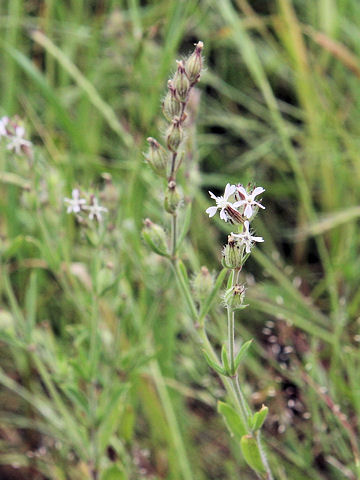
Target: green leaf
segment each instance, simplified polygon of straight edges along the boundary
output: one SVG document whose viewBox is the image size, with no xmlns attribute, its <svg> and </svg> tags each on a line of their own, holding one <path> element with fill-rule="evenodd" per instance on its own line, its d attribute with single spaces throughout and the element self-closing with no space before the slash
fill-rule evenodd
<svg viewBox="0 0 360 480">
<path fill-rule="evenodd" d="M 240 350 L 236 356 L 235 361 L 235 371 L 238 369 L 241 362 L 247 353 L 247 352 L 253 341 L 253 339 L 251 339 L 243 344 L 240 349 Z"/>
<path fill-rule="evenodd" d="M 230 274 L 228 278 L 227 286 L 226 290 L 228 290 L 232 287 L 233 283 L 234 274 L 234 270 L 231 270 Z"/>
<path fill-rule="evenodd" d="M 240 441 L 243 436 L 246 435 L 247 431 L 246 427 L 243 423 L 238 413 L 228 404 L 224 402 L 218 401 L 218 411 L 223 417 L 227 427 L 231 435 Z"/>
<path fill-rule="evenodd" d="M 250 421 L 251 427 L 254 431 L 258 430 L 261 428 L 265 421 L 268 413 L 268 407 L 264 405 L 262 405 L 261 409 L 253 415 Z"/>
<path fill-rule="evenodd" d="M 165 251 L 159 248 L 158 247 L 153 241 L 151 235 L 147 232 L 143 231 L 143 233 L 142 234 L 145 241 L 152 250 L 156 253 L 161 256 L 169 257 L 168 253 Z"/>
<path fill-rule="evenodd" d="M 225 345 L 223 345 L 222 348 L 221 353 L 221 357 L 224 369 L 227 375 L 230 376 L 234 373 L 232 372 L 231 372 L 227 354 Z"/>
<path fill-rule="evenodd" d="M 212 361 L 204 349 L 203 352 L 203 353 L 207 362 L 211 368 L 212 368 L 218 373 L 221 375 L 226 375 L 226 372 L 223 367 Z"/>
<path fill-rule="evenodd" d="M 259 449 L 255 439 L 252 435 L 244 435 L 241 439 L 240 443 L 242 452 L 245 460 L 250 467 L 254 470 L 259 473 L 265 473 L 266 471 L 262 461 Z"/>
</svg>

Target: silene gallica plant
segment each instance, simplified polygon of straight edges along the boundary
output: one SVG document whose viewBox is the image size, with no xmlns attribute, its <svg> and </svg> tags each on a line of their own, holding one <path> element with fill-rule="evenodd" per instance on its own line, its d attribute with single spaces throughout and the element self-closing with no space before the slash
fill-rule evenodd
<svg viewBox="0 0 360 480">
<path fill-rule="evenodd" d="M 223 268 L 215 280 L 205 266 L 190 283 L 188 272 L 179 254 L 181 245 L 187 233 L 191 219 L 188 207 L 183 213 L 184 202 L 181 196 L 176 176 L 183 159 L 191 156 L 187 150 L 194 142 L 187 142 L 187 134 L 191 129 L 192 122 L 188 115 L 187 109 L 194 94 L 194 87 L 200 79 L 203 63 L 202 55 L 203 43 L 198 42 L 193 53 L 186 59 L 177 62 L 177 69 L 172 79 L 168 81 L 168 91 L 163 102 L 163 113 L 169 125 L 166 131 L 164 146 L 152 137 L 148 137 L 149 149 L 145 155 L 147 162 L 155 174 L 166 179 L 164 207 L 172 224 L 169 237 L 164 228 L 148 219 L 144 221 L 143 238 L 154 252 L 168 259 L 176 277 L 178 285 L 188 306 L 203 354 L 210 367 L 219 374 L 228 395 L 230 403 L 218 402 L 218 409 L 224 418 L 234 441 L 238 442 L 245 460 L 259 478 L 269 480 L 273 478 L 261 438 L 261 428 L 267 416 L 268 408 L 264 405 L 257 413 L 252 411 L 243 393 L 238 374 L 239 366 L 244 359 L 252 341 L 244 342 L 237 352 L 235 346 L 235 315 L 246 308 L 245 296 L 246 288 L 241 282 L 241 272 L 255 245 L 265 240 L 261 237 L 255 236 L 251 226 L 252 221 L 260 209 L 265 209 L 259 197 L 265 190 L 261 187 L 226 184 L 223 196 L 217 196 L 209 191 L 211 199 L 216 202 L 205 211 L 212 218 L 219 212 L 220 218 L 231 226 L 228 242 L 223 249 Z M 220 299 L 220 292 L 227 275 L 227 285 L 221 300 L 227 312 L 227 341 L 223 344 L 220 355 L 221 359 L 207 336 L 206 327 L 207 316 L 214 303 Z"/>
</svg>

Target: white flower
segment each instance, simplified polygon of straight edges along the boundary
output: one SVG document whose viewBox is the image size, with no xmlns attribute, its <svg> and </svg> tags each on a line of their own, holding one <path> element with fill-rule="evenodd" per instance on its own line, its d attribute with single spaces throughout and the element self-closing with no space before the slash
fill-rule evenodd
<svg viewBox="0 0 360 480">
<path fill-rule="evenodd" d="M 67 213 L 79 213 L 83 207 L 84 208 L 85 208 L 86 200 L 81 198 L 80 197 L 80 193 L 78 189 L 73 189 L 72 192 L 72 198 L 64 198 L 64 202 L 68 205 L 67 209 Z"/>
<path fill-rule="evenodd" d="M 253 213 L 253 207 L 257 206 L 260 208 L 265 209 L 265 207 L 255 200 L 255 196 L 256 197 L 266 190 L 261 187 L 257 187 L 249 194 L 241 184 L 236 187 L 238 194 L 240 198 L 240 202 L 237 202 L 239 206 L 245 206 L 244 212 L 244 216 L 248 219 L 252 217 Z"/>
<path fill-rule="evenodd" d="M 6 148 L 9 150 L 14 150 L 16 154 L 20 155 L 22 152 L 22 148 L 25 147 L 29 148 L 33 145 L 32 144 L 31 142 L 23 138 L 25 133 L 25 129 L 21 126 L 16 126 L 15 130 L 15 134 L 8 137 L 10 141 Z"/>
<path fill-rule="evenodd" d="M 237 238 L 239 238 L 242 244 L 245 245 L 245 249 L 246 253 L 250 253 L 251 249 L 252 246 L 254 242 L 264 242 L 264 240 L 262 237 L 258 237 L 252 236 L 249 230 L 249 221 L 245 221 L 244 224 L 245 229 L 243 233 L 237 234 L 231 233 L 231 235 Z"/>
<path fill-rule="evenodd" d="M 236 185 L 231 185 L 228 183 L 225 188 L 224 196 L 216 197 L 210 190 L 209 192 L 210 196 L 216 201 L 216 206 L 213 206 L 206 209 L 206 213 L 208 213 L 209 217 L 213 217 L 216 213 L 219 208 L 220 210 L 220 218 L 225 221 L 229 220 L 225 209 L 229 206 L 235 208 L 239 205 L 239 202 L 232 203 L 228 201 L 228 198 L 235 193 L 236 189 Z"/>
<path fill-rule="evenodd" d="M 7 126 L 9 122 L 9 118 L 5 116 L 1 118 L 0 119 L 0 139 L 3 137 L 8 137 L 8 133 L 6 127 Z"/>
<path fill-rule="evenodd" d="M 95 218 L 98 222 L 102 222 L 102 213 L 100 212 L 106 212 L 109 210 L 108 209 L 99 205 L 96 197 L 92 197 L 92 205 L 83 208 L 89 211 L 89 219 L 92 220 Z"/>
</svg>

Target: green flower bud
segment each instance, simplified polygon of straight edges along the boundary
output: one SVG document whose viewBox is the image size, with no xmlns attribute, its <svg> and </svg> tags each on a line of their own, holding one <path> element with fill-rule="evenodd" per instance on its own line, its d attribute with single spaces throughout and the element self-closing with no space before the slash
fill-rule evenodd
<svg viewBox="0 0 360 480">
<path fill-rule="evenodd" d="M 224 248 L 222 253 L 223 255 L 223 266 L 230 269 L 241 269 L 243 262 L 243 252 L 244 248 L 236 238 L 229 234 L 228 239 L 228 244 Z"/>
<path fill-rule="evenodd" d="M 247 305 L 243 304 L 245 296 L 245 289 L 244 285 L 237 284 L 226 290 L 223 299 L 224 299 L 224 303 L 227 308 L 231 310 L 240 310 L 246 308 Z"/>
<path fill-rule="evenodd" d="M 175 89 L 177 98 L 182 102 L 186 102 L 190 86 L 190 83 L 185 71 L 185 66 L 183 61 L 177 61 L 178 67 L 173 79 L 173 85 Z"/>
<path fill-rule="evenodd" d="M 176 182 L 172 180 L 168 183 L 168 187 L 165 196 L 165 200 L 164 205 L 165 209 L 168 213 L 172 214 L 176 213 L 176 211 L 181 201 L 181 197 L 177 189 L 176 188 Z"/>
<path fill-rule="evenodd" d="M 214 284 L 214 277 L 209 271 L 207 267 L 203 266 L 200 270 L 194 277 L 192 282 L 192 286 L 194 293 L 195 298 L 199 301 L 205 300 L 210 294 L 213 288 Z"/>
<path fill-rule="evenodd" d="M 169 80 L 168 85 L 169 90 L 165 97 L 165 98 L 163 102 L 163 114 L 170 123 L 175 117 L 179 117 L 181 112 L 181 104 L 178 99 L 177 99 L 175 94 L 175 90 L 172 85 L 171 80 Z"/>
<path fill-rule="evenodd" d="M 145 158 L 147 162 L 154 172 L 158 175 L 166 178 L 167 174 L 167 167 L 169 158 L 169 154 L 166 152 L 165 148 L 160 145 L 154 138 L 148 136 L 147 140 L 149 143 L 149 150 L 147 154 L 145 154 Z"/>
<path fill-rule="evenodd" d="M 144 219 L 144 227 L 142 231 L 142 235 L 145 241 L 152 250 L 160 255 L 164 256 L 168 256 L 167 249 L 167 240 L 165 231 L 162 227 L 152 222 L 148 219 Z"/>
<path fill-rule="evenodd" d="M 196 46 L 195 50 L 186 61 L 185 66 L 186 74 L 192 86 L 199 81 L 200 75 L 202 67 L 202 57 L 201 55 L 203 47 L 203 42 L 199 41 Z"/>
<path fill-rule="evenodd" d="M 184 136 L 183 130 L 180 123 L 180 119 L 177 117 L 175 117 L 167 131 L 167 145 L 170 151 L 174 153 L 176 152 L 178 148 L 184 137 Z"/>
</svg>

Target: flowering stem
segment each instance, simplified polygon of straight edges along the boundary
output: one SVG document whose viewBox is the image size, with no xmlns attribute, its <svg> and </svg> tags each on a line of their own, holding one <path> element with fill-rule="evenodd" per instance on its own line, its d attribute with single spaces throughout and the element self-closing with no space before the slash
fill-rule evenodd
<svg viewBox="0 0 360 480">
<path fill-rule="evenodd" d="M 176 253 L 177 239 L 177 217 L 176 213 L 173 213 L 171 219 L 171 257 L 174 258 L 175 258 Z"/>
<path fill-rule="evenodd" d="M 190 293 L 183 279 L 177 262 L 173 260 L 172 264 L 174 268 L 174 272 L 181 290 L 190 310 L 193 320 L 198 326 L 197 333 L 203 349 L 211 360 L 219 364 L 219 359 L 208 338 L 205 327 L 205 322 L 198 323 L 198 318 L 199 316 Z M 248 424 L 248 419 L 251 414 L 250 409 L 245 399 L 240 386 L 238 375 L 234 376 L 236 377 L 229 378 L 222 376 L 220 377 L 223 384 L 234 405 L 236 407 L 244 425 L 249 433 L 252 434 Z M 261 440 L 259 433 L 256 433 L 255 436 L 264 468 L 266 471 L 266 480 L 273 480 L 273 478 Z"/>
<path fill-rule="evenodd" d="M 177 155 L 177 152 L 173 152 L 172 154 L 171 167 L 170 175 L 168 181 L 175 180 L 174 173 L 175 175 L 175 167 Z"/>
<path fill-rule="evenodd" d="M 228 324 L 228 340 L 229 348 L 230 364 L 230 368 L 233 376 L 235 373 L 235 356 L 234 352 L 235 348 L 235 312 L 228 306 L 227 310 Z M 232 288 L 236 282 L 235 279 L 235 272 L 234 270 L 234 274 L 232 277 Z"/>
<path fill-rule="evenodd" d="M 230 368 L 233 375 L 235 372 L 235 364 L 234 345 L 235 341 L 234 336 L 235 335 L 234 330 L 234 325 L 235 315 L 234 311 L 229 308 L 227 309 L 228 321 L 228 340 L 229 348 L 230 364 Z"/>
</svg>

